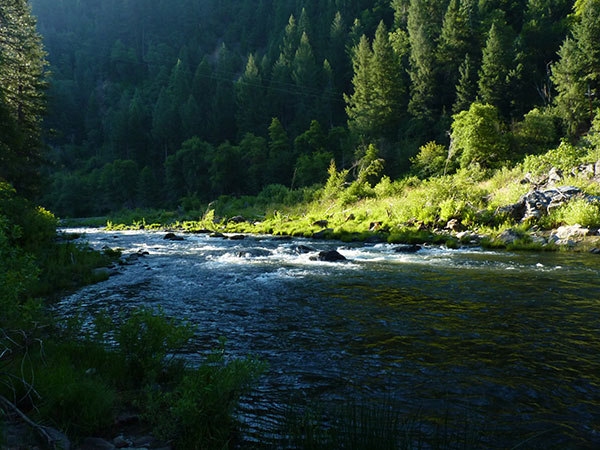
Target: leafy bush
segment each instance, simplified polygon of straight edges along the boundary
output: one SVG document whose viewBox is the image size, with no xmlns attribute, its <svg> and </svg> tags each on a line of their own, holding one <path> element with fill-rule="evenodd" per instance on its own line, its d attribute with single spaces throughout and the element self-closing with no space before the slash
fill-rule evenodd
<svg viewBox="0 0 600 450">
<path fill-rule="evenodd" d="M 523 166 L 523 171 L 535 174 L 539 174 L 547 172 L 550 168 L 555 167 L 562 170 L 569 170 L 578 165 L 587 154 L 588 148 L 576 146 L 564 141 L 556 148 L 550 150 L 544 154 L 540 155 L 529 155 L 524 159 Z"/>
<path fill-rule="evenodd" d="M 600 226 L 600 205 L 581 199 L 571 201 L 556 211 L 556 217 L 563 223 L 570 225 L 580 224 L 585 227 L 591 227 Z"/>
<path fill-rule="evenodd" d="M 154 382 L 159 378 L 163 369 L 167 364 L 167 356 L 173 357 L 173 353 L 181 349 L 193 335 L 192 329 L 186 324 L 178 324 L 172 319 L 167 318 L 158 312 L 146 308 L 142 308 L 132 312 L 128 318 L 122 323 L 117 332 L 116 339 L 128 365 L 129 375 L 135 382 Z"/>
<path fill-rule="evenodd" d="M 86 373 L 87 368 L 74 366 L 67 358 L 61 358 L 37 371 L 37 377 L 35 385 L 42 398 L 42 402 L 40 406 L 40 414 L 45 417 L 51 417 L 54 422 L 67 432 L 80 436 L 88 436 L 112 425 L 116 398 L 116 391 L 97 375 L 93 374 L 93 367 Z"/>
<path fill-rule="evenodd" d="M 450 160 L 448 150 L 445 146 L 437 144 L 434 140 L 418 148 L 419 152 L 411 161 L 413 164 L 413 170 L 421 177 L 425 178 L 436 175 L 443 175 L 445 171 L 449 173 L 453 172 L 456 168 L 456 160 Z"/>
<path fill-rule="evenodd" d="M 473 103 L 468 111 L 463 111 L 456 115 L 452 124 L 452 150 L 456 152 L 456 156 L 459 158 L 461 167 L 466 167 L 475 162 L 484 167 L 496 167 L 508 157 L 508 137 L 496 107 L 487 104 Z"/>
<path fill-rule="evenodd" d="M 177 449 L 219 449 L 226 448 L 234 426 L 234 413 L 240 395 L 244 393 L 265 369 L 265 364 L 253 359 L 239 359 L 226 361 L 223 345 L 219 350 L 214 352 L 207 362 L 185 375 L 179 384 L 170 392 L 164 393 L 151 388 L 147 389 L 146 408 L 146 418 L 154 424 L 156 432 L 165 439 L 173 440 Z"/>
</svg>

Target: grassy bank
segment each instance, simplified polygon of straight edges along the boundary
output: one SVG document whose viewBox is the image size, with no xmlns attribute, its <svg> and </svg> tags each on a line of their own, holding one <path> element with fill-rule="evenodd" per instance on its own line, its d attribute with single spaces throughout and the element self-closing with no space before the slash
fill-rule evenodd
<svg viewBox="0 0 600 450">
<path fill-rule="evenodd" d="M 107 219 L 96 221 L 96 225 L 107 224 L 110 229 L 164 229 L 198 232 L 204 230 L 232 233 L 255 233 L 333 239 L 345 241 L 386 241 L 392 243 L 435 243 L 455 247 L 475 244 L 489 247 L 530 250 L 589 250 L 600 246 L 596 231 L 600 224 L 600 202 L 593 200 L 574 199 L 533 218 L 521 220 L 503 211 L 530 191 L 554 186 L 573 186 L 581 190 L 582 195 L 600 197 L 599 177 L 577 172 L 577 168 L 600 160 L 600 152 L 596 149 L 561 144 L 558 148 L 541 155 L 529 156 L 516 166 L 484 170 L 476 164 L 447 176 L 435 176 L 423 179 L 413 176 L 394 181 L 386 177 L 356 176 L 352 182 L 349 173 L 330 166 L 328 184 L 293 192 L 283 186 L 270 186 L 254 197 L 222 197 L 201 209 L 173 212 L 140 210 L 122 211 Z M 588 229 L 588 235 L 558 242 L 550 237 L 559 226 L 576 224 Z M 554 184 L 548 183 L 548 174 L 552 167 L 563 174 Z M 510 230 L 511 239 L 506 239 L 502 233 Z"/>
</svg>

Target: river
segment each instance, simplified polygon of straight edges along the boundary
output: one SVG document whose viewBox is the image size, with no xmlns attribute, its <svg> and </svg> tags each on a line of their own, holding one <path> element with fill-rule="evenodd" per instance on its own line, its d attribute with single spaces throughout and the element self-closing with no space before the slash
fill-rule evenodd
<svg viewBox="0 0 600 450">
<path fill-rule="evenodd" d="M 248 424 L 247 439 L 262 440 L 273 436 L 289 404 L 392 403 L 406 414 L 416 414 L 430 424 L 445 416 L 464 417 L 486 435 L 483 441 L 488 448 L 508 448 L 522 443 L 519 448 L 600 448 L 600 256 L 584 254 L 498 252 L 478 248 L 454 250 L 432 246 L 411 254 L 396 253 L 393 245 L 346 244 L 332 241 L 281 240 L 268 236 L 249 236 L 242 240 L 228 240 L 199 235 L 183 235 L 184 241 L 163 240 L 164 233 L 138 231 L 110 232 L 99 229 L 69 229 L 83 234 L 92 247 L 121 247 L 126 255 L 141 250 L 150 253 L 104 282 L 81 289 L 56 303 L 63 315 L 104 310 L 117 314 L 140 305 L 161 306 L 167 315 L 186 319 L 200 330 L 186 357 L 192 362 L 200 361 L 222 336 L 226 338 L 228 351 L 234 356 L 254 355 L 267 361 L 270 367 L 253 393 L 242 400 L 241 417 Z M 297 253 L 297 245 L 311 246 L 315 251 L 336 249 L 349 260 L 337 263 L 311 261 L 312 253 Z"/>
</svg>

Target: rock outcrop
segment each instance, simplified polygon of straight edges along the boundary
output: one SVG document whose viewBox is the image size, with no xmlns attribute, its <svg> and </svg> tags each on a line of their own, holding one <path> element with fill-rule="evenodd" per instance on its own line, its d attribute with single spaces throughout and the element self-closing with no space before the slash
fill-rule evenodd
<svg viewBox="0 0 600 450">
<path fill-rule="evenodd" d="M 590 202 L 600 202 L 600 198 L 588 195 L 584 193 L 579 188 L 572 186 L 561 186 L 542 190 L 533 190 L 523 195 L 518 202 L 498 209 L 495 214 L 505 214 L 519 221 L 525 221 L 531 219 L 537 219 L 547 214 L 554 208 L 561 206 L 574 199 L 583 199 Z"/>
</svg>

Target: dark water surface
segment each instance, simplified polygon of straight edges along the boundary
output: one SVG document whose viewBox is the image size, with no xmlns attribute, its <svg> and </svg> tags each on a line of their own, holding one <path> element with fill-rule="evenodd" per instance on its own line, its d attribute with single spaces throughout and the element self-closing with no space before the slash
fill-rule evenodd
<svg viewBox="0 0 600 450">
<path fill-rule="evenodd" d="M 349 401 L 376 403 L 392 399 L 404 412 L 432 420 L 445 414 L 462 414 L 494 437 L 484 442 L 491 448 L 509 448 L 531 438 L 518 448 L 600 448 L 600 255 L 491 252 L 479 249 L 453 250 L 430 247 L 410 255 L 395 253 L 393 245 L 359 245 L 307 240 L 278 241 L 270 237 L 249 237 L 242 241 L 221 240 L 201 235 L 185 235 L 185 241 L 164 241 L 164 233 L 83 230 L 92 246 L 123 247 L 125 254 L 145 250 L 151 254 L 105 282 L 85 288 L 59 302 L 57 307 L 66 314 L 104 309 L 117 313 L 141 305 L 160 305 L 166 314 L 187 319 L 198 327 L 199 334 L 187 357 L 198 361 L 223 335 L 233 356 L 252 354 L 268 361 L 270 368 L 253 394 L 244 399 L 242 407 L 250 441 L 275 432 L 288 403 L 301 401 L 330 403 Z M 297 254 L 293 249 L 300 243 L 318 250 L 337 249 L 351 262 L 331 263 L 309 261 L 310 254 Z"/>
</svg>

